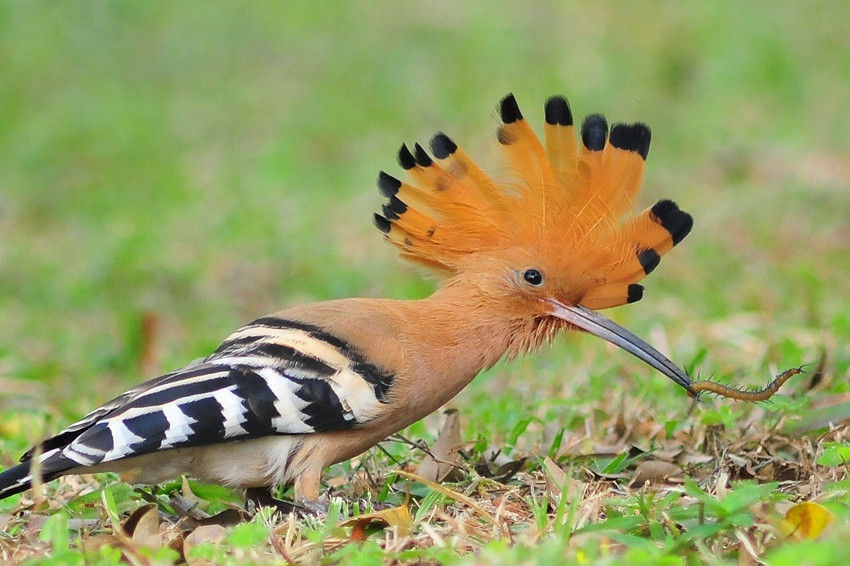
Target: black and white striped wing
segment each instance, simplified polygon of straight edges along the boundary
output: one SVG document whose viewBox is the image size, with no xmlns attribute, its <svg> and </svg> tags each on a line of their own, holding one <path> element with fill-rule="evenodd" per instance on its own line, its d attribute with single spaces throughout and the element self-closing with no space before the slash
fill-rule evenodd
<svg viewBox="0 0 850 566">
<path fill-rule="evenodd" d="M 179 370 L 147 381 L 115 398 L 87 414 L 52 437 L 42 442 L 37 448 L 41 453 L 45 453 L 56 448 L 61 448 L 66 446 L 101 419 L 124 405 L 138 395 L 162 382 L 191 369 L 194 365 L 204 360 L 199 360 Z M 31 460 L 36 450 L 35 446 L 20 457 L 20 462 L 27 462 Z"/>
<path fill-rule="evenodd" d="M 345 341 L 314 326 L 273 317 L 258 319 L 234 333 L 210 356 L 181 370 L 150 381 L 128 392 L 89 414 L 42 445 L 45 457 L 49 452 L 83 466 L 90 466 L 170 448 L 207 445 L 232 440 L 274 435 L 299 434 L 348 429 L 368 422 L 378 415 L 392 385 L 393 376 L 368 362 Z"/>
</svg>

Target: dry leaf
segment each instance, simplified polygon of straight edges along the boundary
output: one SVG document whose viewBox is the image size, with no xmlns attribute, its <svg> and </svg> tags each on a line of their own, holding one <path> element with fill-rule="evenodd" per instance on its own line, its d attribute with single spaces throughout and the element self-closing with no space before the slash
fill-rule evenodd
<svg viewBox="0 0 850 566">
<path fill-rule="evenodd" d="M 715 457 L 698 452 L 687 451 L 679 456 L 677 460 L 681 465 L 700 466 L 707 465 L 715 460 Z"/>
<path fill-rule="evenodd" d="M 14 523 L 16 519 L 14 515 L 6 513 L 2 513 L 4 514 L 0 514 L 0 531 L 4 531 L 8 530 L 8 526 Z"/>
<path fill-rule="evenodd" d="M 559 501 L 562 496 L 562 490 L 566 487 L 566 496 L 570 500 L 581 499 L 586 489 L 586 483 L 574 478 L 570 478 L 562 468 L 547 456 L 543 462 L 545 472 L 546 486 L 546 493 L 550 504 L 553 508 L 558 506 Z"/>
<path fill-rule="evenodd" d="M 136 509 L 121 526 L 134 545 L 154 549 L 158 549 L 163 545 L 157 508 L 155 504 L 149 504 Z"/>
<path fill-rule="evenodd" d="M 190 504 L 194 508 L 199 509 L 205 512 L 209 510 L 210 502 L 200 498 L 193 493 L 188 480 L 186 476 L 182 476 L 182 480 L 181 493 L 183 500 Z"/>
<path fill-rule="evenodd" d="M 234 508 L 228 508 L 214 515 L 203 519 L 199 519 L 194 522 L 198 526 L 208 526 L 213 525 L 226 526 L 233 526 L 246 521 L 250 520 L 251 516 L 247 512 Z"/>
<path fill-rule="evenodd" d="M 103 546 L 111 548 L 120 547 L 122 543 L 121 539 L 112 534 L 102 533 L 104 534 L 97 534 L 86 537 L 81 537 L 82 547 L 86 552 L 97 553 Z"/>
<path fill-rule="evenodd" d="M 161 318 L 156 312 L 143 312 L 140 323 L 139 342 L 140 340 L 139 369 L 143 375 L 156 375 L 159 364 L 160 353 L 158 346 L 158 339 L 161 334 Z"/>
<path fill-rule="evenodd" d="M 547 493 L 551 498 L 560 496 L 567 477 L 566 472 L 547 456 L 543 462 L 544 468 L 546 472 L 545 476 Z"/>
<path fill-rule="evenodd" d="M 508 482 L 521 471 L 527 459 L 523 457 L 512 461 L 499 467 L 493 474 L 493 479 L 498 482 L 504 484 Z"/>
<path fill-rule="evenodd" d="M 670 463 L 657 460 L 642 461 L 636 468 L 630 487 L 640 487 L 648 483 L 651 485 L 659 485 L 669 483 L 671 479 L 680 479 L 683 475 L 682 470 L 677 466 Z"/>
<path fill-rule="evenodd" d="M 184 556 L 189 556 L 192 548 L 202 543 L 218 543 L 223 540 L 228 534 L 228 530 L 220 525 L 205 525 L 195 529 L 184 538 L 183 543 L 183 548 Z M 204 566 L 214 564 L 206 559 L 194 559 L 187 562 L 192 566 Z"/>
<path fill-rule="evenodd" d="M 431 455 L 426 455 L 416 470 L 416 474 L 421 477 L 435 482 L 452 481 L 458 481 L 463 478 L 463 473 L 455 466 L 459 463 L 458 451 L 462 443 L 460 431 L 459 416 L 457 410 L 451 410 L 444 411 L 445 419 L 438 437 L 431 450 Z"/>
<path fill-rule="evenodd" d="M 96 552 L 103 546 L 121 549 L 125 558 L 137 556 L 136 549 L 145 548 L 156 550 L 164 546 L 163 535 L 161 528 L 156 504 L 147 504 L 136 509 L 118 526 L 109 533 L 97 534 L 83 539 L 83 548 L 87 551 Z M 176 543 L 172 539 L 169 544 Z"/>
<path fill-rule="evenodd" d="M 410 534 L 412 530 L 412 519 L 406 502 L 404 505 L 378 511 L 353 518 L 342 523 L 342 526 L 353 526 L 350 538 L 351 541 L 361 541 L 367 538 L 366 528 L 373 523 L 382 523 L 389 527 L 396 527 L 399 535 L 406 536 Z"/>
<path fill-rule="evenodd" d="M 803 502 L 792 507 L 786 514 L 780 525 L 783 532 L 790 538 L 798 540 L 818 538 L 821 534 L 835 519 L 834 515 L 828 510 L 822 506 L 814 502 Z"/>
<path fill-rule="evenodd" d="M 832 425 L 838 425 L 850 421 L 850 395 L 843 393 L 830 396 L 818 401 L 801 414 L 797 420 L 789 420 L 783 427 L 780 433 L 790 435 L 801 435 L 829 428 Z"/>
</svg>

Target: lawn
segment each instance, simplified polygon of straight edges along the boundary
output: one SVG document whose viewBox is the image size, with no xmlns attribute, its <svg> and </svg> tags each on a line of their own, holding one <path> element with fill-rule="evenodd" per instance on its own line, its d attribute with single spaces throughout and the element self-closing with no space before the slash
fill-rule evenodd
<svg viewBox="0 0 850 566">
<path fill-rule="evenodd" d="M 457 421 L 435 414 L 361 457 L 326 472 L 329 516 L 316 519 L 261 514 L 235 525 L 177 522 L 176 494 L 212 515 L 240 502 L 237 493 L 180 481 L 139 492 L 108 475 L 66 478 L 0 502 L 0 561 L 93 564 L 172 562 L 249 564 L 291 561 L 346 563 L 843 564 L 850 547 L 850 441 L 844 423 L 850 416 L 850 5 L 842 3 L 396 2 L 255 3 L 9 2 L 0 4 L 0 467 L 9 467 L 28 447 L 128 388 L 211 352 L 232 329 L 280 307 L 344 296 L 422 298 L 436 283 L 398 259 L 371 224 L 382 200 L 374 185 L 379 169 L 402 175 L 394 156 L 401 142 L 425 142 L 443 130 L 488 168 L 496 167 L 496 103 L 513 91 L 530 123 L 541 133 L 545 98 L 564 93 L 578 118 L 601 111 L 613 122 L 646 121 L 654 132 L 640 206 L 670 197 L 695 217 L 695 229 L 647 280 L 644 300 L 607 313 L 696 375 L 757 388 L 785 369 L 806 365 L 771 402 L 758 405 L 705 397 L 696 405 L 667 379 L 599 340 L 571 333 L 535 354 L 492 368 L 452 401 Z M 461 446 L 458 474 L 438 486 L 407 479 L 438 441 Z M 397 514 L 351 525 L 346 520 L 371 510 L 372 501 L 402 509 Z M 793 522 L 798 514 L 830 523 L 821 534 Z"/>
</svg>

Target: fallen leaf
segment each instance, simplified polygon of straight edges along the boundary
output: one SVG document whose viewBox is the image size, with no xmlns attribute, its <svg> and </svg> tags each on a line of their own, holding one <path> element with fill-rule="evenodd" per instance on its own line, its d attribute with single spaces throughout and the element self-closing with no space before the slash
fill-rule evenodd
<svg viewBox="0 0 850 566">
<path fill-rule="evenodd" d="M 102 533 L 104 534 L 97 534 L 85 537 L 81 537 L 82 548 L 87 552 L 96 553 L 103 547 L 110 547 L 108 548 L 121 547 L 122 541 L 113 534 Z"/>
<path fill-rule="evenodd" d="M 648 460 L 640 463 L 636 468 L 630 487 L 641 487 L 646 484 L 655 485 L 670 483 L 670 479 L 678 479 L 682 478 L 683 474 L 682 470 L 677 466 L 667 462 L 656 460 Z"/>
<path fill-rule="evenodd" d="M 242 510 L 232 508 L 226 509 L 212 516 L 195 521 L 196 525 L 201 526 L 219 525 L 220 526 L 234 526 L 251 519 L 250 515 Z"/>
<path fill-rule="evenodd" d="M 419 465 L 416 471 L 417 476 L 436 482 L 451 481 L 460 481 L 464 475 L 457 467 L 459 460 L 458 456 L 459 448 L 462 444 L 458 411 L 452 409 L 444 412 L 445 419 L 438 437 L 431 450 L 431 454 L 426 456 Z"/>
<path fill-rule="evenodd" d="M 353 526 L 350 538 L 351 541 L 359 541 L 364 540 L 369 537 L 366 531 L 367 527 L 375 523 L 381 523 L 389 527 L 397 527 L 399 535 L 406 536 L 410 534 L 412 530 L 412 519 L 406 502 L 402 506 L 385 509 L 353 518 L 342 523 L 342 526 Z"/>
<path fill-rule="evenodd" d="M 122 525 L 123 530 L 130 538 L 133 544 L 139 547 L 144 547 L 154 549 L 158 549 L 163 545 L 157 508 L 155 504 L 148 504 L 137 509 L 132 513 Z"/>
<path fill-rule="evenodd" d="M 209 542 L 216 543 L 224 539 L 228 534 L 228 529 L 220 525 L 205 525 L 195 529 L 185 537 L 185 544 L 194 546 L 201 543 Z"/>
<path fill-rule="evenodd" d="M 556 463 L 547 456 L 542 463 L 545 471 L 546 487 L 546 492 L 550 505 L 554 508 L 558 506 L 564 488 L 566 488 L 566 496 L 571 500 L 581 499 L 586 489 L 586 484 L 580 480 L 569 477 L 565 471 Z"/>
<path fill-rule="evenodd" d="M 716 459 L 712 456 L 697 452 L 689 452 L 682 453 L 677 459 L 678 462 L 683 465 L 698 466 L 709 464 Z"/>
<path fill-rule="evenodd" d="M 481 477 L 490 478 L 503 483 L 507 481 L 520 470 L 527 458 L 522 457 L 518 459 L 514 459 L 507 455 L 501 449 L 490 448 L 479 454 L 478 460 L 475 464 L 475 470 Z"/>
<path fill-rule="evenodd" d="M 181 494 L 184 500 L 193 506 L 193 507 L 205 512 L 209 510 L 210 503 L 194 494 L 194 493 L 185 474 L 182 478 Z"/>
<path fill-rule="evenodd" d="M 809 501 L 794 505 L 786 514 L 780 525 L 781 529 L 788 537 L 796 540 L 817 539 L 821 534 L 835 519 L 834 515 L 824 507 L 814 502 Z"/>
<path fill-rule="evenodd" d="M 6 513 L 2 513 L 4 514 L 0 514 L 0 531 L 4 531 L 8 530 L 7 526 L 13 523 L 16 519 L 14 515 Z"/>
<path fill-rule="evenodd" d="M 158 346 L 161 333 L 161 318 L 158 313 L 148 311 L 143 313 L 139 325 L 139 353 L 138 364 L 142 375 L 155 375 L 160 362 L 160 354 Z"/>
<path fill-rule="evenodd" d="M 498 482 L 504 484 L 511 480 L 522 468 L 528 458 L 519 458 L 519 459 L 511 461 L 499 467 L 493 474 L 493 479 Z"/>
<path fill-rule="evenodd" d="M 545 476 L 546 480 L 546 486 L 547 493 L 550 497 L 555 496 L 553 497 L 561 496 L 562 488 L 565 484 L 567 476 L 565 471 L 547 456 L 542 463 L 546 472 Z"/>
<path fill-rule="evenodd" d="M 151 510 L 156 508 L 155 504 L 151 503 L 151 504 L 142 505 L 136 509 L 125 519 L 121 525 L 122 530 L 128 537 L 132 537 L 143 517 Z"/>
<path fill-rule="evenodd" d="M 199 544 L 208 543 L 218 544 L 226 538 L 228 534 L 228 530 L 224 527 L 220 525 L 205 525 L 195 529 L 184 538 L 183 543 L 183 552 L 190 566 L 205 566 L 214 564 L 214 562 L 201 558 L 188 559 L 193 548 Z"/>
</svg>

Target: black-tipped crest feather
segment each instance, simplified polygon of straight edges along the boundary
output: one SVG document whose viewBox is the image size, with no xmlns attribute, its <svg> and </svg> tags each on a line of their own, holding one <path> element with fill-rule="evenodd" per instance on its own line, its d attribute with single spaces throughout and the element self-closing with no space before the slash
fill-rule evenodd
<svg viewBox="0 0 850 566">
<path fill-rule="evenodd" d="M 401 181 L 382 171 L 379 174 L 377 185 L 382 195 L 388 198 L 396 195 L 401 186 Z"/>
<path fill-rule="evenodd" d="M 513 94 L 509 94 L 504 98 L 503 98 L 500 104 L 500 117 L 504 124 L 511 124 L 524 118 L 520 110 L 517 102 Z"/>
<path fill-rule="evenodd" d="M 432 139 L 430 143 L 431 150 L 437 159 L 444 159 L 448 157 L 457 150 L 457 146 L 448 136 L 441 132 L 438 132 Z"/>
<path fill-rule="evenodd" d="M 573 117 L 567 99 L 562 96 L 553 96 L 547 100 L 545 107 L 545 120 L 547 124 L 565 126 L 569 126 L 573 125 Z"/>
<path fill-rule="evenodd" d="M 403 169 L 408 170 L 413 169 L 416 165 L 416 161 L 413 155 L 405 144 L 403 144 L 399 150 L 398 155 L 398 161 Z"/>
<path fill-rule="evenodd" d="M 688 234 L 693 220 L 671 201 L 660 201 L 644 213 L 628 216 L 639 188 L 651 137 L 650 128 L 643 123 L 615 124 L 610 130 L 605 116 L 593 113 L 583 120 L 577 142 L 572 112 L 565 97 L 550 97 L 545 103 L 545 145 L 541 143 L 524 117 L 514 96 L 509 94 L 498 104 L 501 124 L 498 136 L 512 179 L 502 183 L 485 174 L 449 136 L 439 131 L 430 141 L 431 157 L 420 144 L 400 147 L 399 162 L 413 180 L 405 184 L 383 172 L 379 177 L 380 192 L 390 199 L 374 222 L 402 252 L 405 258 L 455 274 L 471 269 L 482 257 L 503 255 L 507 249 L 518 248 L 559 258 L 561 270 L 578 275 L 592 272 L 597 274 L 579 294 L 590 308 L 605 308 L 639 300 L 644 290 L 637 282 L 657 267 L 662 256 Z"/>
<path fill-rule="evenodd" d="M 582 123 L 581 134 L 583 144 L 589 151 L 601 151 L 604 149 L 608 134 L 608 123 L 604 116 L 600 114 L 593 114 L 586 117 Z"/>
</svg>

